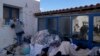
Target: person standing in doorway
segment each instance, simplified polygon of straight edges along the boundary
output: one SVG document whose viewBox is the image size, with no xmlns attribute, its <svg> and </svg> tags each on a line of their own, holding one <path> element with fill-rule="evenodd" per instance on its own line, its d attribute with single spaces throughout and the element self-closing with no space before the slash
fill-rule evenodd
<svg viewBox="0 0 100 56">
<path fill-rule="evenodd" d="M 75 24 L 74 29 L 75 34 L 76 38 L 78 38 L 80 34 L 80 28 L 78 24 Z"/>
<path fill-rule="evenodd" d="M 86 39 L 87 34 L 88 30 L 88 26 L 87 25 L 86 26 L 84 22 L 83 25 L 80 29 L 81 35 L 81 37 L 84 37 L 81 39 Z"/>
<path fill-rule="evenodd" d="M 99 35 L 100 33 L 100 26 L 99 24 L 98 29 Z"/>
<path fill-rule="evenodd" d="M 97 24 L 94 28 L 95 33 L 98 34 L 99 32 L 99 25 Z"/>
<path fill-rule="evenodd" d="M 22 36 L 24 33 L 23 27 L 24 27 L 23 23 L 18 19 L 14 17 L 13 20 L 12 24 L 13 22 L 12 26 L 15 26 L 12 28 L 14 28 L 17 38 L 16 38 L 18 46 L 19 45 L 23 44 L 22 43 Z"/>
<path fill-rule="evenodd" d="M 74 31 L 76 32 L 80 32 L 80 28 L 78 24 L 77 23 L 74 27 Z"/>
</svg>

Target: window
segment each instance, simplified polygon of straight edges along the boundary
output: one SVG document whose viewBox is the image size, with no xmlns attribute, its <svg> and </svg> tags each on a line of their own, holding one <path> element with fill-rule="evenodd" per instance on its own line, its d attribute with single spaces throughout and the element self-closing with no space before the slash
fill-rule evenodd
<svg viewBox="0 0 100 56">
<path fill-rule="evenodd" d="M 58 31 L 57 30 L 57 19 L 55 18 L 51 18 L 47 20 L 47 24 L 48 24 L 47 28 L 50 30 Z"/>
<path fill-rule="evenodd" d="M 64 16 L 66 17 L 60 17 L 58 22 L 59 26 L 59 31 L 62 35 L 67 36 L 71 35 L 70 34 L 70 29 L 71 31 L 70 24 L 70 17 L 68 16 Z"/>
<path fill-rule="evenodd" d="M 72 25 L 73 31 L 72 29 L 73 33 L 73 37 L 77 39 L 82 39 L 87 40 L 88 38 L 88 29 L 89 31 L 88 27 L 89 29 L 88 19 L 89 21 L 88 16 L 75 16 L 73 19 L 73 27 Z"/>
<path fill-rule="evenodd" d="M 46 19 L 44 18 L 39 18 L 38 21 L 38 31 L 46 29 L 46 24 L 45 26 L 46 22 Z"/>
<path fill-rule="evenodd" d="M 100 16 L 94 16 L 94 26 L 93 37 L 93 41 L 96 42 L 100 43 Z"/>
<path fill-rule="evenodd" d="M 11 7 L 5 6 L 4 5 L 3 12 L 3 17 L 5 21 L 5 24 L 9 24 L 10 19 L 13 19 L 13 16 L 15 18 L 19 18 L 19 10 L 20 9 Z"/>
<path fill-rule="evenodd" d="M 4 8 L 3 14 L 3 18 L 6 22 L 10 21 L 8 20 L 9 18 L 9 9 L 5 7 Z"/>
</svg>

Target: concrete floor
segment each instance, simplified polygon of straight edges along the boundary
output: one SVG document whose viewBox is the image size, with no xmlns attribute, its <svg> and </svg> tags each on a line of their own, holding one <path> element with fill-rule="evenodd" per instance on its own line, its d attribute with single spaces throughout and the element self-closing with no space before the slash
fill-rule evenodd
<svg viewBox="0 0 100 56">
<path fill-rule="evenodd" d="M 20 46 L 17 46 L 19 47 L 14 48 L 15 51 L 14 55 L 12 54 L 7 55 L 6 52 L 8 51 L 4 50 L 2 51 L 4 52 L 0 53 L 0 56 L 30 56 L 28 55 L 23 55 L 22 52 L 22 48 L 24 47 Z"/>
</svg>

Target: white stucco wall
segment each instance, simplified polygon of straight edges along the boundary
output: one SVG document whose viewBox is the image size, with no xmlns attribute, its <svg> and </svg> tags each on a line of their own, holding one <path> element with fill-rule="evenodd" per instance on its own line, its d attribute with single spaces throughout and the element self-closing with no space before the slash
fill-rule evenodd
<svg viewBox="0 0 100 56">
<path fill-rule="evenodd" d="M 0 0 L 0 20 L 2 20 L 3 16 L 3 4 L 2 0 Z"/>
<path fill-rule="evenodd" d="M 37 25 L 37 18 L 34 17 L 33 14 L 34 13 L 41 11 L 38 9 L 40 8 L 39 5 L 39 1 L 35 0 L 3 0 L 3 3 L 6 4 L 13 6 L 20 7 L 20 19 L 24 22 L 25 28 L 25 33 L 28 34 L 34 34 L 36 32 L 37 28 L 36 29 Z M 27 5 L 26 6 L 26 4 L 27 4 Z"/>
<path fill-rule="evenodd" d="M 0 21 L 3 22 L 2 18 L 3 20 L 3 4 L 9 5 L 10 6 L 14 6 L 15 8 L 15 6 L 19 8 L 20 10 L 20 18 L 19 18 L 24 24 L 24 30 L 27 35 L 30 34 L 30 35 L 34 35 L 37 31 L 37 19 L 34 15 L 33 17 L 33 14 L 40 11 L 40 3 L 39 5 L 40 2 L 36 0 L 0 0 L 0 18 L 1 20 Z M 3 43 L 1 40 L 2 39 L 7 39 L 5 40 L 11 39 L 12 40 L 13 35 L 12 33 L 11 35 L 12 31 L 8 29 L 10 28 L 7 26 L 3 27 L 1 27 L 0 30 L 0 48 Z M 9 28 L 6 28 L 6 30 L 3 29 L 6 27 L 7 27 Z M 9 43 L 10 42 L 6 43 L 9 44 Z M 9 41 L 12 42 L 13 42 L 13 41 Z M 5 42 L 7 42 L 6 40 Z M 26 4 L 27 4 L 27 5 L 26 6 Z M 2 32 L 3 32 L 3 33 L 2 34 Z M 8 37 L 8 35 L 9 35 L 9 36 Z"/>
<path fill-rule="evenodd" d="M 15 36 L 16 38 L 15 33 L 9 26 L 5 26 L 7 27 L 0 28 L 0 49 L 4 48 L 10 45 L 14 44 L 14 38 Z"/>
</svg>

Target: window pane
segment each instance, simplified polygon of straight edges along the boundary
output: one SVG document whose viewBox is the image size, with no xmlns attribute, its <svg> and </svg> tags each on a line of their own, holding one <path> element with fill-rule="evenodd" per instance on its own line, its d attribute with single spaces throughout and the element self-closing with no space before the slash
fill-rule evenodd
<svg viewBox="0 0 100 56">
<path fill-rule="evenodd" d="M 18 14 L 19 10 L 15 9 L 12 9 L 12 19 L 13 17 L 18 18 Z"/>
<path fill-rule="evenodd" d="M 59 20 L 59 31 L 62 35 L 66 35 L 69 36 L 70 34 L 70 28 L 71 30 L 70 25 L 70 17 L 66 17 L 68 16 L 64 17 L 61 17 Z"/>
<path fill-rule="evenodd" d="M 98 42 L 100 43 L 100 16 L 94 16 L 94 28 L 93 37 L 93 41 Z"/>
<path fill-rule="evenodd" d="M 38 21 L 38 26 L 39 30 L 38 28 L 39 31 L 42 30 L 46 29 L 46 19 L 44 18 L 39 18 Z"/>
<path fill-rule="evenodd" d="M 9 20 L 9 9 L 4 7 L 3 12 L 3 18 L 7 23 Z"/>
<path fill-rule="evenodd" d="M 75 16 L 73 19 L 73 27 L 72 25 L 73 30 L 72 28 L 73 33 L 73 37 L 77 39 L 83 39 L 87 40 L 88 38 L 88 16 Z"/>
<path fill-rule="evenodd" d="M 51 18 L 47 20 L 47 25 L 48 23 L 47 27 L 48 29 L 54 31 L 58 31 L 57 28 L 57 19 L 55 18 Z"/>
</svg>

